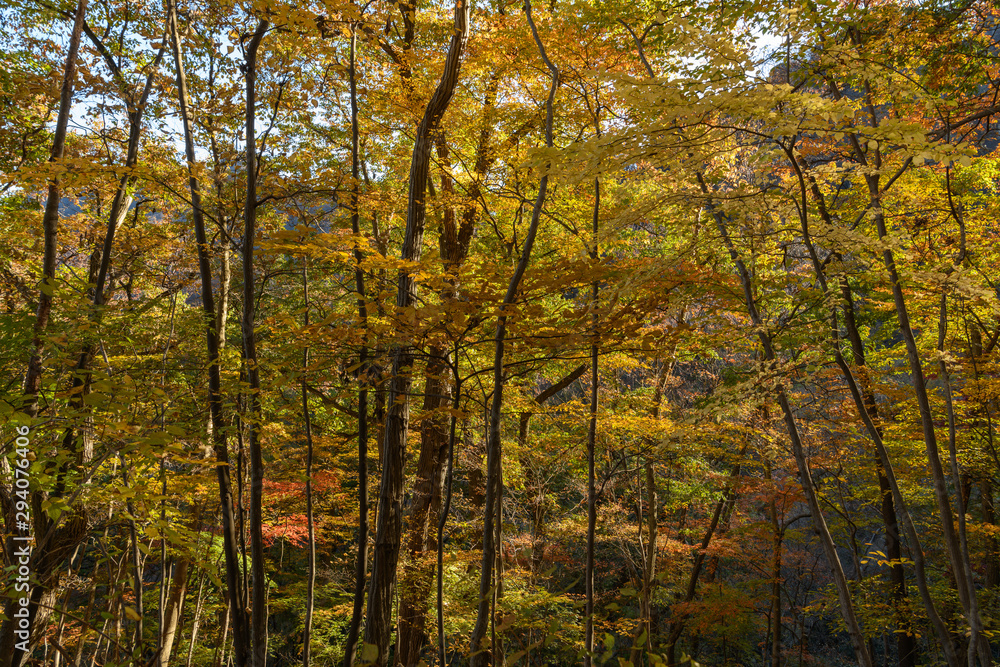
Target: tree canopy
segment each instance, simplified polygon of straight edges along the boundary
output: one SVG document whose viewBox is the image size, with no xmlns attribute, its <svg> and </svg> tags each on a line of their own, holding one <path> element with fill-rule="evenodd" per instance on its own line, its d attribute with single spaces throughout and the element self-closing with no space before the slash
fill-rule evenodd
<svg viewBox="0 0 1000 667">
<path fill-rule="evenodd" d="M 249 0 L 16 0 L 0 9 L 0 506 L 5 542 L 0 664 L 106 667 L 520 665 L 990 665 L 1000 654 L 1000 471 L 993 416 L 1000 408 L 999 133 L 1000 13 L 993 2 L 872 0 L 618 2 L 614 0 L 391 2 Z"/>
</svg>

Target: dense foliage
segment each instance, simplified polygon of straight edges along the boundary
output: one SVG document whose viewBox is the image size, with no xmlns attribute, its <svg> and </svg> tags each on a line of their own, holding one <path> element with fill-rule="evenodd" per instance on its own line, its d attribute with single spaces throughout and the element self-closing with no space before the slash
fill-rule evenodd
<svg viewBox="0 0 1000 667">
<path fill-rule="evenodd" d="M 552 0 L 548 3 L 210 0 L 13 0 L 0 10 L 0 497 L 6 570 L 0 662 L 11 666 L 520 665 L 842 665 L 990 664 L 1000 643 L 1000 534 L 994 412 L 1000 409 L 999 159 L 1000 11 L 980 0 L 664 1 Z"/>
</svg>

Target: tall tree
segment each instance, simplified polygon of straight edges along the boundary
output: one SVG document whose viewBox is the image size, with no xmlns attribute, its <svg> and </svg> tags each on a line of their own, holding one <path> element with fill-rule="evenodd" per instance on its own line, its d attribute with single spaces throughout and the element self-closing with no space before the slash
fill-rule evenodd
<svg viewBox="0 0 1000 667">
<path fill-rule="evenodd" d="M 223 549 L 225 557 L 226 595 L 228 601 L 228 616 L 232 621 L 234 639 L 233 652 L 237 667 L 244 667 L 250 663 L 250 637 L 239 557 L 227 428 L 223 411 L 222 374 L 220 355 L 221 337 L 217 319 L 209 245 L 201 194 L 201 185 L 195 170 L 196 158 L 193 130 L 194 115 L 190 105 L 175 3 L 168 5 L 171 43 L 174 59 L 178 103 L 181 113 L 191 206 L 197 251 L 203 324 L 207 348 L 208 366 L 208 397 L 211 431 L 216 459 L 216 471 L 223 531 Z"/>
<path fill-rule="evenodd" d="M 375 646 L 378 652 L 377 665 L 387 665 L 390 640 L 390 620 L 392 609 L 392 595 L 399 555 L 402 531 L 403 457 L 405 452 L 409 415 L 409 395 L 414 352 L 408 344 L 395 345 L 392 354 L 392 367 L 382 455 L 382 477 L 379 494 L 373 564 L 368 599 L 365 641 Z M 416 133 L 409 174 L 406 227 L 401 256 L 407 263 L 420 260 L 426 212 L 425 194 L 434 135 L 453 95 L 460 73 L 462 56 L 468 36 L 470 7 L 467 0 L 457 0 L 454 12 L 454 29 L 439 82 L 426 107 Z M 416 282 L 410 268 L 403 268 L 398 274 L 396 308 L 400 314 L 413 307 L 416 295 Z"/>
<path fill-rule="evenodd" d="M 519 261 L 510 279 L 501 305 L 494 337 L 493 388 L 488 419 L 486 497 L 484 512 L 483 547 L 477 616 L 470 643 L 471 663 L 474 667 L 492 665 L 497 658 L 482 645 L 490 621 L 490 599 L 496 583 L 494 574 L 499 546 L 496 542 L 496 532 L 502 499 L 501 471 L 502 461 L 502 446 L 500 433 L 502 414 L 504 374 L 504 361 L 508 308 L 516 302 L 521 282 L 529 264 L 547 193 L 549 173 L 542 173 L 528 229 L 521 249 Z M 530 0 L 526 0 L 524 7 L 525 15 L 540 55 L 551 75 L 551 82 L 547 99 L 545 133 L 547 147 L 553 147 L 554 103 L 559 84 L 559 71 L 547 56 L 531 14 Z"/>
<path fill-rule="evenodd" d="M 24 413 L 31 419 L 37 418 L 39 410 L 38 400 L 41 389 L 43 370 L 42 357 L 45 345 L 45 338 L 51 316 L 55 289 L 58 234 L 59 208 L 61 197 L 60 179 L 58 175 L 49 181 L 42 223 L 44 252 L 38 302 L 33 329 L 32 350 L 24 380 Z M 72 103 L 81 35 L 87 9 L 87 0 L 79 0 L 75 11 L 62 78 L 59 107 L 49 161 L 55 163 L 63 158 Z M 14 599 L 5 604 L 5 620 L 0 631 L 0 653 L 10 657 L 11 667 L 20 667 L 27 654 L 24 642 L 15 642 Z M 29 607 L 28 634 L 32 632 L 38 612 L 37 606 L 42 587 L 36 585 L 29 595 L 34 607 Z M 16 527 L 9 517 L 5 516 L 5 523 L 10 533 L 25 539 L 29 533 L 28 527 Z M 7 539 L 5 546 L 8 563 L 16 562 L 13 542 Z M 44 535 L 39 529 L 47 529 L 46 521 L 36 521 L 35 530 Z M 3 489 L 9 506 L 13 495 L 11 490 Z M 32 502 L 36 513 L 40 507 L 40 502 Z"/>
</svg>

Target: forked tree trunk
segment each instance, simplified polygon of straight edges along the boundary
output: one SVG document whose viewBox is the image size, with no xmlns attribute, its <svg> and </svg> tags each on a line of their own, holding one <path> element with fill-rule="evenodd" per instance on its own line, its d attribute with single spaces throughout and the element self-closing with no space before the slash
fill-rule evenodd
<svg viewBox="0 0 1000 667">
<path fill-rule="evenodd" d="M 446 358 L 447 350 L 442 346 L 436 346 L 429 350 L 425 378 L 423 413 L 427 417 L 421 427 L 421 443 L 411 508 L 407 521 L 409 533 L 407 542 L 408 558 L 403 570 L 403 583 L 400 589 L 399 616 L 398 664 L 415 665 L 419 660 L 420 650 L 426 639 L 426 604 L 434 569 L 430 554 L 437 550 L 431 529 L 435 522 L 435 510 L 439 511 L 445 482 L 445 464 L 450 441 L 447 422 L 441 411 L 452 404 L 451 388 L 446 378 L 451 372 Z M 449 202 L 455 194 L 449 153 L 443 130 L 439 133 L 436 142 L 438 159 L 442 166 L 441 187 L 445 205 L 439 242 L 443 270 L 447 276 L 457 276 L 467 257 L 470 242 L 479 216 L 478 185 L 493 159 L 489 154 L 489 141 L 492 134 L 492 119 L 486 117 L 495 102 L 497 78 L 490 78 L 484 105 L 484 119 L 477 147 L 474 179 L 458 226 L 454 208 Z M 445 307 L 455 305 L 459 297 L 457 279 L 449 279 L 438 293 Z"/>
<path fill-rule="evenodd" d="M 160 652 L 158 658 L 159 667 L 169 667 L 174 642 L 177 636 L 186 596 L 189 564 L 188 558 L 181 556 L 175 565 L 164 614 L 163 626 L 160 632 Z"/>
<path fill-rule="evenodd" d="M 402 534 L 403 463 L 407 438 L 413 349 L 408 343 L 399 343 L 394 346 L 382 457 L 382 477 L 379 496 L 373 566 L 369 590 L 365 642 L 376 646 L 378 667 L 387 665 L 390 641 L 393 592 Z M 459 0 L 454 11 L 455 30 L 449 46 L 442 76 L 426 108 L 415 138 L 408 188 L 407 221 L 401 258 L 408 262 L 420 261 L 426 210 L 425 198 L 433 136 L 450 102 L 458 80 L 462 56 L 468 36 L 470 6 L 468 0 Z M 396 306 L 399 317 L 405 317 L 407 310 L 415 307 L 416 283 L 409 269 L 403 269 L 398 276 Z"/>
</svg>

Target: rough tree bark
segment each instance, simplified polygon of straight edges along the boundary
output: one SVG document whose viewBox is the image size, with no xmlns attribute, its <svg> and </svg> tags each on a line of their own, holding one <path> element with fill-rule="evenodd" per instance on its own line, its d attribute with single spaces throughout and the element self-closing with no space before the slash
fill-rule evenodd
<svg viewBox="0 0 1000 667">
<path fill-rule="evenodd" d="M 399 556 L 402 528 L 403 465 L 408 425 L 413 350 L 409 344 L 402 342 L 394 347 L 382 456 L 382 477 L 379 495 L 373 566 L 369 588 L 365 642 L 376 647 L 378 654 L 376 662 L 380 667 L 387 664 L 390 641 L 393 588 Z M 468 36 L 470 4 L 467 0 L 458 0 L 454 12 L 455 31 L 450 42 L 441 79 L 427 105 L 416 134 L 408 184 L 407 222 L 401 257 L 408 262 L 420 261 L 426 208 L 425 198 L 431 150 L 434 144 L 434 135 L 453 95 L 461 68 L 461 59 Z M 416 283 L 408 267 L 399 272 L 397 287 L 397 312 L 401 315 L 415 303 Z"/>
<path fill-rule="evenodd" d="M 429 352 L 426 370 L 423 412 L 427 417 L 421 428 L 421 445 L 410 513 L 407 519 L 409 534 L 407 542 L 409 558 L 404 567 L 399 606 L 399 634 L 397 662 L 406 665 L 416 664 L 426 637 L 426 600 L 434 567 L 428 557 L 431 551 L 438 551 L 432 537 L 433 513 L 440 508 L 446 473 L 444 467 L 451 439 L 440 411 L 452 404 L 452 390 L 445 377 L 451 372 L 446 361 L 447 350 L 435 345 Z M 494 106 L 499 78 L 492 75 L 488 82 L 483 108 L 483 122 L 476 147 L 473 180 L 467 190 L 467 200 L 457 225 L 454 207 L 446 203 L 441 221 L 442 225 L 439 243 L 443 271 L 448 278 L 439 294 L 446 308 L 460 298 L 457 276 L 467 257 L 470 243 L 479 217 L 480 182 L 496 157 L 490 154 L 489 145 L 493 132 L 493 120 L 489 115 Z M 443 167 L 441 175 L 441 190 L 447 200 L 454 199 L 455 192 L 449 153 L 443 130 L 436 139 L 438 158 Z"/>
</svg>

